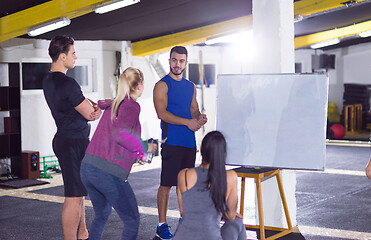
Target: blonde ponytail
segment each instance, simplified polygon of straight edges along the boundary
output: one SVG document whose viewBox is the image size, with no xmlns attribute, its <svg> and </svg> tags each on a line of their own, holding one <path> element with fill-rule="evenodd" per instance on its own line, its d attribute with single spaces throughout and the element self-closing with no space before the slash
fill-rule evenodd
<svg viewBox="0 0 371 240">
<path fill-rule="evenodd" d="M 120 76 L 118 83 L 118 88 L 117 95 L 114 99 L 111 105 L 111 120 L 113 121 L 117 115 L 117 113 L 120 103 L 126 98 L 130 98 L 130 92 L 131 94 L 135 90 L 138 85 L 138 84 L 143 82 L 143 74 L 140 70 L 135 68 L 130 67 L 126 69 L 125 69 L 121 75 Z"/>
</svg>

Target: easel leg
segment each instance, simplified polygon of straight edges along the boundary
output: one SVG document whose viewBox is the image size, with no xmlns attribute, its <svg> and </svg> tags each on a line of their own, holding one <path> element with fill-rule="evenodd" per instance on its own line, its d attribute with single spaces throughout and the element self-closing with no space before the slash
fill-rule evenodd
<svg viewBox="0 0 371 240">
<path fill-rule="evenodd" d="M 257 194 L 258 202 L 259 221 L 260 234 L 260 238 L 261 240 L 265 240 L 265 234 L 264 221 L 263 210 L 262 199 L 261 182 L 260 178 L 257 178 L 256 181 Z"/>
<path fill-rule="evenodd" d="M 291 220 L 289 214 L 289 213 L 285 196 L 281 179 L 280 174 L 280 172 L 279 171 L 276 175 L 281 198 L 282 200 L 284 210 L 286 219 L 288 225 L 288 229 L 291 230 L 292 228 Z"/>
<path fill-rule="evenodd" d="M 240 205 L 240 213 L 243 217 L 244 209 L 244 203 L 245 187 L 245 179 L 243 176 L 241 179 L 241 190 Z"/>
</svg>

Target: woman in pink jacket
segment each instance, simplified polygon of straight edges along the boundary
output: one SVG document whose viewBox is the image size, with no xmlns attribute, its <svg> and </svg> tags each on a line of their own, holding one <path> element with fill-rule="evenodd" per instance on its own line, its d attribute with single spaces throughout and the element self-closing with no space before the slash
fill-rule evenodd
<svg viewBox="0 0 371 240">
<path fill-rule="evenodd" d="M 101 239 L 105 225 L 111 213 L 113 206 L 124 223 L 124 227 L 122 235 L 122 239 L 137 239 L 139 224 L 139 215 L 137 202 L 132 189 L 127 179 L 133 164 L 137 159 L 141 160 L 146 153 L 147 146 L 140 140 L 141 130 L 141 126 L 139 120 L 140 106 L 136 101 L 141 95 L 143 91 L 143 73 L 138 69 L 129 67 L 122 74 L 119 80 L 117 97 L 111 100 L 98 101 L 98 106 L 105 110 L 99 123 L 92 139 L 88 146 L 86 153 L 81 166 L 81 178 L 87 190 L 93 205 L 95 216 L 89 231 L 89 240 Z M 148 152 L 154 153 L 157 149 L 156 144 L 148 144 Z"/>
</svg>

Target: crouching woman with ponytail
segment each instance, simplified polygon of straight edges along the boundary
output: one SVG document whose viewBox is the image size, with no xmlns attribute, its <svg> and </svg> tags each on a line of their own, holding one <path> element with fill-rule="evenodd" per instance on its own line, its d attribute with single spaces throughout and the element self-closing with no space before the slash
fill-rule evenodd
<svg viewBox="0 0 371 240">
<path fill-rule="evenodd" d="M 116 98 L 97 102 L 98 106 L 105 110 L 89 145 L 82 163 L 80 172 L 82 181 L 87 189 L 89 195 L 94 209 L 95 215 L 89 230 L 89 239 L 94 240 L 101 239 L 105 225 L 111 213 L 113 207 L 124 223 L 124 227 L 122 235 L 122 239 L 129 240 L 137 239 L 139 224 L 139 215 L 137 202 L 132 189 L 127 179 L 133 164 L 137 159 L 141 159 L 146 153 L 146 147 L 140 139 L 141 131 L 141 126 L 139 120 L 140 106 L 136 101 L 141 95 L 143 91 L 143 75 L 141 71 L 135 68 L 128 67 L 121 75 L 118 84 L 118 90 Z M 148 152 L 155 153 L 157 148 L 156 144 L 148 144 Z"/>
<path fill-rule="evenodd" d="M 202 141 L 201 148 L 202 163 L 199 167 L 188 169 L 184 169 L 178 173 L 178 177 L 177 194 L 180 213 L 182 217 L 174 236 L 173 240 L 182 240 L 190 239 L 195 240 L 199 239 L 228 240 L 246 240 L 246 232 L 241 218 L 237 216 L 237 174 L 232 170 L 226 171 L 225 167 L 226 151 L 226 142 L 224 137 L 219 131 L 212 131 L 206 135 Z M 226 221 L 220 230 L 220 222 L 222 216 Z"/>
</svg>

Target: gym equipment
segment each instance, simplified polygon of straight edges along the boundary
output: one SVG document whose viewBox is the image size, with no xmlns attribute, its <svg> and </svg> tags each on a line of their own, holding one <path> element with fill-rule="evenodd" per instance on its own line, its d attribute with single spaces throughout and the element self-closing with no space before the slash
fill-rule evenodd
<svg viewBox="0 0 371 240">
<path fill-rule="evenodd" d="M 358 133 L 362 130 L 362 117 L 363 119 L 362 108 L 363 110 L 362 104 L 355 104 L 351 105 L 346 105 L 344 108 L 344 113 L 345 131 L 346 133 L 352 135 Z"/>
<path fill-rule="evenodd" d="M 335 139 L 342 139 L 344 136 L 345 135 L 345 131 L 344 127 L 340 124 L 334 124 L 329 128 L 333 131 L 333 135 Z"/>
<path fill-rule="evenodd" d="M 52 178 L 54 177 L 48 174 L 48 170 L 52 170 L 56 172 L 57 173 L 61 172 L 61 169 L 58 160 L 55 155 L 51 155 L 49 156 L 45 156 L 41 157 L 42 161 L 41 160 L 42 166 L 43 166 L 41 171 L 40 178 Z"/>
</svg>

